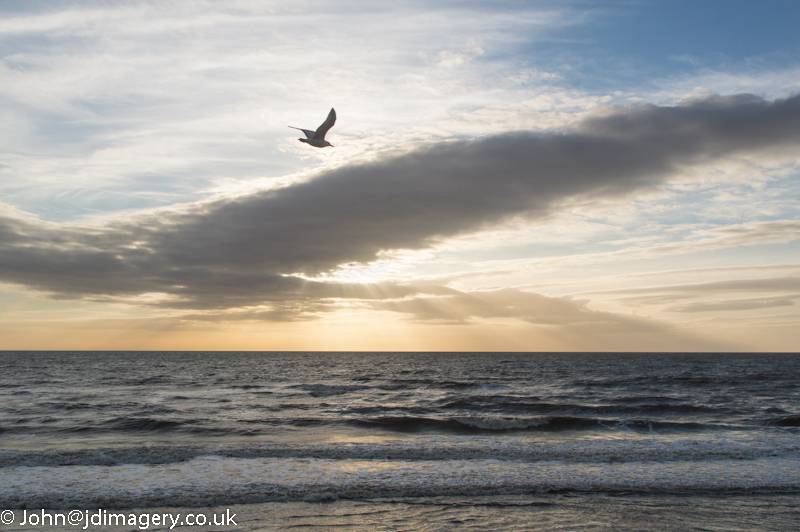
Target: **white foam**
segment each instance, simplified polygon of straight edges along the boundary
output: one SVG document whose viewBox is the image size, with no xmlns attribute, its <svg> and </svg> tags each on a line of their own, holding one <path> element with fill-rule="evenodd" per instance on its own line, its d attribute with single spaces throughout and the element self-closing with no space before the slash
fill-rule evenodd
<svg viewBox="0 0 800 532">
<path fill-rule="evenodd" d="M 607 463 L 564 463 L 552 461 L 532 463 L 494 460 L 401 461 L 255 458 L 247 459 L 207 456 L 176 464 L 150 465 L 31 467 L 4 468 L 0 495 L 0 507 L 127 507 L 160 505 L 187 506 L 312 499 L 323 493 L 328 497 L 361 499 L 387 497 L 422 497 L 440 495 L 526 494 L 552 490 L 637 491 L 646 492 L 782 489 L 800 490 L 800 458 L 764 458 L 746 461 L 733 460 Z"/>
</svg>

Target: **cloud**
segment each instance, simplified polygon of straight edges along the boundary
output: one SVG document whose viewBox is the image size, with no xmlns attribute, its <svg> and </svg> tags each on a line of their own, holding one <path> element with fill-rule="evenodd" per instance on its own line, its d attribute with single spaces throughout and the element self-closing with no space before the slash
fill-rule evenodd
<svg viewBox="0 0 800 532">
<path fill-rule="evenodd" d="M 297 274 L 312 276 L 330 271 L 345 263 L 367 263 L 389 250 L 425 248 L 444 239 L 473 232 L 513 218 L 533 219 L 548 216 L 569 200 L 620 197 L 660 184 L 685 167 L 745 153 L 796 147 L 800 139 L 800 96 L 772 101 L 741 95 L 709 98 L 669 107 L 646 105 L 623 109 L 583 122 L 571 131 L 552 133 L 517 132 L 435 144 L 321 172 L 306 181 L 279 188 L 111 221 L 102 226 L 58 225 L 21 217 L 14 213 L 0 214 L 0 281 L 15 283 L 64 297 L 109 297 L 151 293 L 172 295 L 163 304 L 185 308 L 232 308 L 273 302 L 277 308 L 299 308 L 294 303 L 332 298 L 363 298 L 371 289 L 373 297 L 409 296 L 409 289 L 391 285 L 363 288 L 301 279 Z"/>
<path fill-rule="evenodd" d="M 703 297 L 723 293 L 750 292 L 768 292 L 795 293 L 800 292 L 800 277 L 773 277 L 760 279 L 736 279 L 712 282 L 623 289 L 594 293 L 611 293 L 627 295 L 626 299 L 630 301 L 660 303 L 696 297 Z"/>
<path fill-rule="evenodd" d="M 509 318 L 522 320 L 536 325 L 566 325 L 604 321 L 611 315 L 589 311 L 582 303 L 565 298 L 554 298 L 514 289 L 500 289 L 502 290 L 463 292 L 454 290 L 445 295 L 416 297 L 389 301 L 372 301 L 367 304 L 374 309 L 411 314 L 416 320 L 446 323 L 460 323 L 482 318 Z"/>
<path fill-rule="evenodd" d="M 565 298 L 551 297 L 515 289 L 503 289 L 488 291 L 464 292 L 452 291 L 449 295 L 416 297 L 393 301 L 370 301 L 369 307 L 376 310 L 386 310 L 413 315 L 414 320 L 445 325 L 450 324 L 479 323 L 486 320 L 493 321 L 507 319 L 522 321 L 534 326 L 541 334 L 557 337 L 560 344 L 574 350 L 607 350 L 628 349 L 636 345 L 637 349 L 668 350 L 717 350 L 731 347 L 719 342 L 710 342 L 655 321 L 612 313 L 592 310 L 583 302 Z M 530 348 L 536 350 L 535 344 Z"/>
<path fill-rule="evenodd" d="M 561 220 L 552 217 L 531 229 L 530 225 L 516 224 L 512 230 L 483 231 L 479 237 L 470 236 L 452 240 L 437 248 L 460 259 L 466 249 L 471 266 L 482 266 L 484 274 L 494 275 L 502 269 L 505 273 L 531 271 L 563 271 L 569 268 L 573 270 L 624 263 L 636 260 L 651 260 L 673 255 L 686 255 L 749 246 L 791 243 L 800 239 L 800 220 L 788 219 L 759 221 L 722 225 L 676 223 L 672 221 L 653 222 L 657 215 L 647 208 L 656 209 L 657 200 L 651 200 L 635 218 L 627 220 L 609 220 L 606 206 L 601 210 L 596 207 L 602 200 L 596 196 L 592 201 L 583 201 L 585 206 L 593 205 L 591 209 L 570 218 L 576 211 L 572 208 L 565 210 L 565 218 Z M 560 252 L 531 257 L 528 247 L 533 245 L 544 247 L 549 245 Z M 491 254 L 492 246 L 510 246 L 500 251 L 519 249 L 516 256 L 505 258 Z M 629 196 L 615 200 L 614 205 L 618 211 L 637 201 Z M 595 226 L 583 223 L 585 216 L 604 220 Z M 481 276 L 481 271 L 474 271 L 472 275 Z M 596 288 L 586 293 L 599 293 Z M 639 216 L 649 216 L 644 222 Z M 599 209 L 602 218 L 596 218 Z"/>
<path fill-rule="evenodd" d="M 501 118 L 463 119 L 476 108 L 528 100 L 519 96 L 519 84 L 508 79 L 527 62 L 514 51 L 579 19 L 572 6 L 522 5 L 478 5 L 473 2 L 438 2 L 434 7 L 415 2 L 367 5 L 356 1 L 323 2 L 302 0 L 156 2 L 134 0 L 130 2 L 29 2 L 13 6 L 0 2 L 0 146 L 0 195 L 7 201 L 52 219 L 72 219 L 94 213 L 160 206 L 208 197 L 213 189 L 251 185 L 267 175 L 285 175 L 309 166 L 345 159 L 376 146 L 395 145 L 459 133 L 505 129 L 504 123 L 518 123 L 519 109 L 507 109 Z M 337 151 L 309 152 L 288 131 L 285 124 L 314 124 L 332 104 L 340 114 L 340 125 L 333 132 Z M 573 104 L 571 94 L 552 90 L 564 101 L 547 109 L 550 115 Z M 463 63 L 457 68 L 440 68 L 441 59 Z"/>
<path fill-rule="evenodd" d="M 784 297 L 780 298 L 761 298 L 741 299 L 707 302 L 697 302 L 678 307 L 670 309 L 679 312 L 710 312 L 731 311 L 748 310 L 789 306 L 793 306 L 795 301 L 791 298 Z"/>
<path fill-rule="evenodd" d="M 777 325 L 783 320 L 797 320 L 796 300 L 800 299 L 800 277 L 791 275 L 783 276 L 742 279 L 730 279 L 701 283 L 679 284 L 618 289 L 592 293 L 606 296 L 626 306 L 640 309 L 647 308 L 649 315 L 663 317 L 665 313 L 692 314 L 708 313 L 700 319 L 718 318 L 717 328 L 730 328 L 732 316 L 747 316 L 748 324 L 740 324 L 738 333 L 762 319 Z M 793 266 L 774 267 L 776 274 L 788 269 L 797 269 Z M 786 349 L 786 344 L 780 345 L 780 337 L 773 337 L 770 341 L 775 340 L 780 349 Z M 730 270 L 745 269 L 758 274 L 758 268 L 738 268 Z M 724 273 L 724 269 L 717 269 L 710 272 Z M 745 314 L 728 314 L 750 310 Z M 703 270 L 688 270 L 699 273 Z M 723 320 L 721 313 L 727 314 Z M 678 317 L 672 314 L 671 319 Z"/>
</svg>

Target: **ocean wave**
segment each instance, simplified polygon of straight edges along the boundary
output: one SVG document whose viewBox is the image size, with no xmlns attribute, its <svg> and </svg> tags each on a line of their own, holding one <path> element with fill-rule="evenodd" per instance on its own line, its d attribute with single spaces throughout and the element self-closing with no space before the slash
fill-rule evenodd
<svg viewBox="0 0 800 532">
<path fill-rule="evenodd" d="M 611 415 L 648 413 L 655 414 L 698 414 L 720 412 L 725 410 L 715 407 L 694 404 L 669 402 L 662 403 L 654 401 L 648 402 L 641 401 L 631 404 L 587 404 L 564 402 L 551 402 L 538 400 L 534 397 L 499 395 L 480 395 L 451 398 L 445 398 L 433 403 L 438 408 L 444 409 L 520 413 L 524 412 L 533 413 L 587 413 Z"/>
<path fill-rule="evenodd" d="M 737 426 L 681 421 L 671 421 L 640 419 L 604 418 L 569 416 L 545 416 L 520 418 L 512 417 L 460 417 L 446 418 L 411 416 L 376 416 L 378 417 L 350 419 L 346 422 L 356 426 L 403 432 L 437 431 L 463 433 L 537 431 L 623 430 L 651 432 L 656 431 L 680 431 L 734 429 L 741 428 Z"/>
<path fill-rule="evenodd" d="M 619 387 L 623 388 L 632 386 L 671 385 L 705 386 L 711 384 L 721 384 L 732 383 L 730 377 L 719 377 L 699 375 L 638 375 L 638 376 L 606 378 L 608 377 L 602 377 L 573 380 L 572 384 L 579 387 Z"/>
<path fill-rule="evenodd" d="M 800 427 L 800 414 L 795 415 L 791 415 L 772 419 L 768 420 L 768 424 L 781 427 Z"/>
<path fill-rule="evenodd" d="M 375 389 L 392 391 L 397 390 L 417 390 L 424 388 L 454 390 L 473 390 L 478 389 L 493 390 L 502 389 L 507 387 L 507 383 L 483 381 L 453 380 L 443 379 L 417 378 L 405 378 L 403 379 L 392 379 L 387 381 L 374 383 L 371 387 Z"/>
<path fill-rule="evenodd" d="M 137 386 L 157 384 L 170 384 L 175 382 L 174 376 L 168 375 L 154 375 L 140 378 L 133 377 L 122 381 L 122 385 L 133 386 Z"/>
<path fill-rule="evenodd" d="M 638 395 L 617 395 L 604 399 L 607 401 L 613 403 L 631 404 L 650 403 L 665 404 L 684 403 L 689 399 L 685 396 L 648 395 Z"/>
<path fill-rule="evenodd" d="M 392 408 L 367 406 L 350 408 L 335 414 L 308 417 L 290 416 L 230 418 L 223 421 L 200 418 L 176 418 L 145 416 L 120 416 L 94 422 L 84 422 L 66 426 L 58 423 L 46 424 L 42 420 L 36 425 L 20 422 L 16 425 L 5 426 L 5 430 L 20 434 L 59 433 L 94 434 L 115 433 L 180 433 L 213 435 L 248 436 L 268 433 L 280 427 L 289 428 L 323 427 L 331 429 L 346 427 L 409 433 L 490 434 L 495 433 L 572 431 L 658 433 L 709 432 L 736 430 L 759 430 L 759 426 L 694 421 L 620 417 L 602 417 L 574 415 L 504 416 L 427 415 L 425 408 Z M 796 418 L 787 417 L 769 424 L 786 427 L 797 426 Z M 286 409 L 276 406 L 264 406 L 261 411 L 279 413 Z"/>
<path fill-rule="evenodd" d="M 612 387 L 669 386 L 675 385 L 692 387 L 713 385 L 720 386 L 733 386 L 753 384 L 768 381 L 775 382 L 785 378 L 785 375 L 778 372 L 767 372 L 738 374 L 722 373 L 711 373 L 705 374 L 693 372 L 686 373 L 653 375 L 652 374 L 606 377 L 580 378 L 572 380 L 571 384 L 578 387 Z"/>
<path fill-rule="evenodd" d="M 150 444 L 106 447 L 99 443 L 80 448 L 0 450 L 0 467 L 29 466 L 152 464 L 176 463 L 211 454 L 232 458 L 299 458 L 374 460 L 408 460 L 485 459 L 533 462 L 556 460 L 566 462 L 601 462 L 703 460 L 733 459 L 747 460 L 765 457 L 796 456 L 800 451 L 800 443 L 794 434 L 777 430 L 754 440 L 751 433 L 731 433 L 710 440 L 704 433 L 687 433 L 680 435 L 637 435 L 632 439 L 604 438 L 578 439 L 571 437 L 561 440 L 532 441 L 528 439 L 496 439 L 478 438 L 465 440 L 448 434 L 427 433 L 411 440 L 388 440 L 383 443 L 341 442 L 335 446 L 324 443 L 251 442 L 223 443 L 217 440 L 196 443 Z"/>
<path fill-rule="evenodd" d="M 101 434 L 116 433 L 169 433 L 174 432 L 192 434 L 219 435 L 255 435 L 259 431 L 251 429 L 221 426 L 212 426 L 205 424 L 199 419 L 186 419 L 178 420 L 148 417 L 124 417 L 120 416 L 93 424 L 85 424 L 66 427 L 55 427 L 51 430 L 63 433 L 92 434 L 97 433 Z M 27 432 L 31 431 L 31 427 L 22 427 Z M 32 429 L 36 432 L 37 428 Z"/>
<path fill-rule="evenodd" d="M 442 496 L 519 495 L 572 492 L 664 494 L 703 493 L 800 493 L 800 460 L 796 458 L 767 458 L 741 462 L 726 460 L 701 462 L 565 464 L 557 462 L 526 463 L 490 460 L 442 460 L 432 468 L 428 462 L 410 461 L 384 462 L 343 460 L 236 459 L 216 456 L 203 456 L 179 464 L 113 466 L 19 467 L 4 471 L 4 481 L 0 488 L 0 507 L 90 508 L 101 507 L 125 508 L 161 506 L 212 506 L 274 501 L 334 500 L 339 499 L 364 500 Z"/>
<path fill-rule="evenodd" d="M 186 426 L 188 422 L 142 417 L 119 417 L 104 422 L 103 426 L 110 429 L 122 431 L 145 432 L 165 431 L 178 429 Z"/>
<path fill-rule="evenodd" d="M 289 386 L 289 388 L 302 390 L 314 397 L 323 397 L 340 395 L 363 390 L 369 388 L 369 386 L 361 385 L 349 385 L 339 384 L 335 385 L 329 384 L 318 383 L 316 384 L 301 384 Z"/>
</svg>

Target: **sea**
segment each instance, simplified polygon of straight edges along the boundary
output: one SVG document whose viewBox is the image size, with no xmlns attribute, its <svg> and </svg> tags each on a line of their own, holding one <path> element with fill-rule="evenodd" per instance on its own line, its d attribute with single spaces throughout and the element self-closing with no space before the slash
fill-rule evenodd
<svg viewBox="0 0 800 532">
<path fill-rule="evenodd" d="M 800 526 L 800 354 L 520 353 L 278 352 L 0 352 L 0 510 L 87 510 L 235 512 L 236 526 L 179 528 L 189 530 L 610 530 L 797 530 Z M 4 530 L 29 529 L 18 522 L 0 526 Z M 167 530 L 169 526 L 148 524 L 148 530 Z"/>
</svg>

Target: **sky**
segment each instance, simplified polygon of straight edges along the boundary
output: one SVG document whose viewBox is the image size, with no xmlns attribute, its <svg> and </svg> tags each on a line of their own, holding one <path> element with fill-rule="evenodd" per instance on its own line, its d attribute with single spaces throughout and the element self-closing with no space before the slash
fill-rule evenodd
<svg viewBox="0 0 800 532">
<path fill-rule="evenodd" d="M 796 1 L 459 1 L 370 3 L 351 1 L 34 1 L 0 2 L 0 349 L 56 349 L 618 351 L 796 351 L 800 345 L 800 6 Z M 333 106 L 339 118 L 327 136 L 335 148 L 316 149 L 300 142 L 289 125 L 315 129 Z"/>
</svg>

